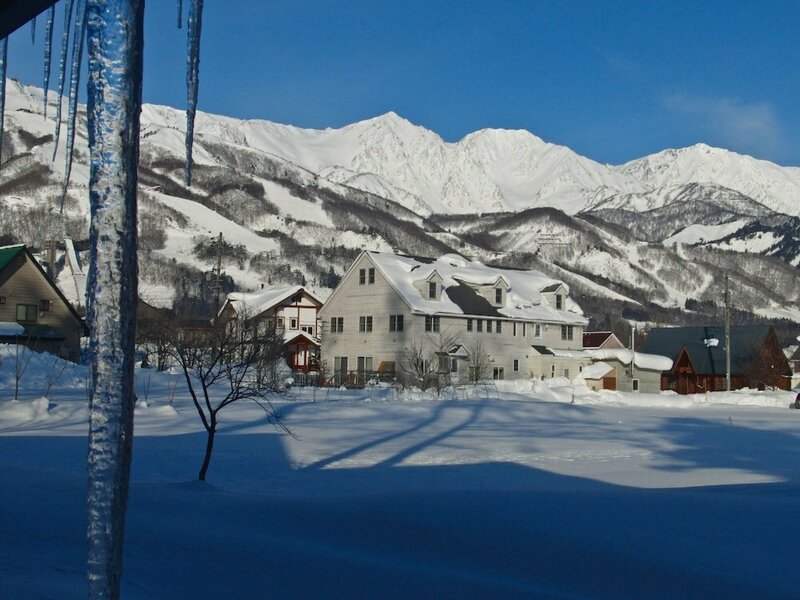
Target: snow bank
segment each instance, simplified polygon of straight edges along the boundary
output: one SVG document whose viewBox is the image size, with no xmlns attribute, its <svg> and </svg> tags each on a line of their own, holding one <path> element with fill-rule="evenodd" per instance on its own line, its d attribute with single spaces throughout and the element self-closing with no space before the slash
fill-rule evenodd
<svg viewBox="0 0 800 600">
<path fill-rule="evenodd" d="M 20 389 L 24 389 L 29 395 L 32 390 L 44 394 L 48 388 L 71 389 L 85 389 L 86 381 L 89 376 L 89 367 L 70 362 L 48 353 L 35 352 L 22 345 L 18 346 L 11 344 L 0 344 L 0 400 L 13 398 L 16 376 L 20 373 Z"/>
<path fill-rule="evenodd" d="M 44 397 L 31 401 L 16 401 L 12 400 L 4 402 L 0 402 L 0 420 L 6 421 L 21 422 L 36 420 L 46 417 L 49 409 L 49 400 Z"/>
</svg>

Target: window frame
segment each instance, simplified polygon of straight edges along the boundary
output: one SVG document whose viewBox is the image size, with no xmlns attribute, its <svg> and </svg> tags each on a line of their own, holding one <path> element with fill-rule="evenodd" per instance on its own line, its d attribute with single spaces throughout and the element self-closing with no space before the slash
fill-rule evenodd
<svg viewBox="0 0 800 600">
<path fill-rule="evenodd" d="M 34 304 L 30 304 L 18 303 L 16 306 L 16 322 L 24 322 L 33 323 L 38 322 L 38 318 L 39 314 L 38 306 Z M 25 313 L 24 318 L 20 318 L 20 309 L 23 309 Z M 32 312 L 33 318 L 29 318 Z"/>
</svg>

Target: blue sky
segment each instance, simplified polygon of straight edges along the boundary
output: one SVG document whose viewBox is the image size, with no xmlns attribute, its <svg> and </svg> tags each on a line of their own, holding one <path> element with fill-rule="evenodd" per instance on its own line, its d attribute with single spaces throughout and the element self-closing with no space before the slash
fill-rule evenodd
<svg viewBox="0 0 800 600">
<path fill-rule="evenodd" d="M 510 2 L 344 0 L 340 2 L 315 0 L 205 0 L 200 79 L 200 110 L 244 118 L 259 118 L 306 127 L 337 127 L 392 110 L 454 142 L 473 130 L 489 127 L 522 128 L 602 162 L 619 163 L 667 148 L 703 142 L 786 164 L 800 165 L 800 146 L 793 142 L 800 137 L 800 44 L 797 37 L 800 2 L 720 2 L 528 1 Z M 177 31 L 175 0 L 147 0 L 146 11 L 144 100 L 183 108 L 185 104 L 185 29 Z M 28 26 L 12 35 L 9 47 L 9 75 L 41 86 L 44 22 L 40 16 L 36 44 L 32 47 Z"/>
</svg>

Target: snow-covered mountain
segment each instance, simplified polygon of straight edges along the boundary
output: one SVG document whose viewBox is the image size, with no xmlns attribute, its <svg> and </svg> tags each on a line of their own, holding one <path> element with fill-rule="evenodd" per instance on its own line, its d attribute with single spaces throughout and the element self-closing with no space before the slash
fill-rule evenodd
<svg viewBox="0 0 800 600">
<path fill-rule="evenodd" d="M 427 256 L 458 252 L 482 261 L 538 269 L 568 282 L 592 313 L 673 321 L 686 321 L 685 306 L 699 304 L 714 311 L 720 300 L 716 285 L 725 271 L 739 288 L 741 310 L 765 316 L 786 316 L 800 323 L 797 218 L 775 208 L 789 206 L 795 171 L 765 163 L 760 190 L 778 190 L 787 195 L 754 197 L 736 188 L 732 175 L 726 184 L 692 181 L 692 173 L 707 173 L 698 166 L 690 170 L 686 159 L 673 169 L 667 152 L 643 160 L 648 166 L 604 166 L 523 131 L 483 130 L 452 144 L 392 113 L 339 129 L 311 130 L 272 123 L 198 114 L 193 187 L 183 186 L 184 112 L 167 107 L 143 106 L 140 154 L 140 280 L 144 298 L 156 304 L 191 302 L 210 297 L 205 275 L 217 261 L 210 241 L 223 232 L 225 289 L 254 290 L 263 282 L 305 283 L 324 297 L 361 249 L 392 250 Z M 57 210 L 65 159 L 63 141 L 53 162 L 53 93 L 47 120 L 43 118 L 43 91 L 8 81 L 0 187 L 0 241 L 22 241 L 40 248 L 47 239 L 71 236 L 81 250 L 88 224 L 88 175 L 85 122 L 79 122 L 72 177 L 64 213 Z M 768 173 L 784 174 L 770 188 Z M 755 168 L 765 162 L 738 157 Z"/>
</svg>

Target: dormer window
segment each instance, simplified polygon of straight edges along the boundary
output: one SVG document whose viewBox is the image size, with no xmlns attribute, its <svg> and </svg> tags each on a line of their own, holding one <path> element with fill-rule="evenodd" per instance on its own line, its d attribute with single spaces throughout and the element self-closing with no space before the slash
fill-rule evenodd
<svg viewBox="0 0 800 600">
<path fill-rule="evenodd" d="M 561 294 L 556 294 L 555 297 L 555 306 L 557 310 L 562 310 L 563 308 L 563 295 Z"/>
<path fill-rule="evenodd" d="M 429 299 L 433 299 L 433 300 L 437 299 L 438 288 L 437 284 L 438 283 L 434 281 L 430 281 L 428 284 L 428 295 Z"/>
<path fill-rule="evenodd" d="M 503 303 L 503 292 L 502 288 L 495 288 L 495 304 L 498 305 L 502 305 Z"/>
</svg>

